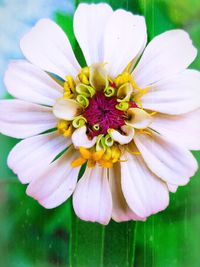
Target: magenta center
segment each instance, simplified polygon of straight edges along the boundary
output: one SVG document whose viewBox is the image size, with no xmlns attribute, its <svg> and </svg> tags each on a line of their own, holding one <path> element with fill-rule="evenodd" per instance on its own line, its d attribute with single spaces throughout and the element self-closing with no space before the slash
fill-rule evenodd
<svg viewBox="0 0 200 267">
<path fill-rule="evenodd" d="M 100 134 L 107 134 L 107 130 L 110 128 L 114 129 L 118 129 L 120 127 L 125 124 L 124 117 L 124 112 L 119 110 L 114 107 L 118 104 L 117 99 L 115 96 L 111 97 L 106 97 L 103 93 L 99 92 L 97 92 L 93 97 L 89 99 L 89 106 L 84 110 L 83 115 L 87 120 L 87 124 L 88 134 L 92 137 L 96 136 Z M 93 126 L 98 124 L 99 126 L 99 130 L 94 130 Z"/>
</svg>

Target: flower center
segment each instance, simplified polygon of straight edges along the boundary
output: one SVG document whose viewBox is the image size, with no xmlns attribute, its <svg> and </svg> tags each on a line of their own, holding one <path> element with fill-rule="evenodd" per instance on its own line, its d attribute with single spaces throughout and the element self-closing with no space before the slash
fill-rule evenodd
<svg viewBox="0 0 200 267">
<path fill-rule="evenodd" d="M 140 99 L 148 90 L 148 88 L 141 88 L 137 85 L 132 76 L 129 72 L 125 71 L 114 78 L 110 77 L 105 68 L 105 64 L 99 63 L 91 66 L 83 68 L 75 79 L 70 76 L 66 76 L 66 80 L 63 85 L 64 91 L 63 97 L 57 100 L 53 108 L 53 113 L 59 120 L 57 127 L 61 134 L 66 137 L 70 137 L 75 148 L 79 150 L 80 156 L 70 164 L 74 167 L 79 166 L 88 161 L 88 167 L 94 167 L 96 163 L 105 168 L 111 167 L 114 163 L 119 162 L 121 157 L 125 150 L 133 150 L 134 136 L 137 131 L 143 131 L 149 135 L 148 128 L 151 123 L 151 114 L 144 110 Z"/>
<path fill-rule="evenodd" d="M 124 111 L 118 110 L 116 107 L 118 103 L 117 100 L 117 96 L 107 97 L 101 92 L 97 92 L 92 98 L 90 98 L 88 107 L 84 110 L 83 115 L 86 119 L 87 121 L 87 125 L 88 135 L 92 137 L 97 136 L 100 134 L 107 134 L 107 130 L 110 128 L 114 129 L 118 129 L 122 126 L 126 124 L 124 119 L 125 115 Z"/>
</svg>

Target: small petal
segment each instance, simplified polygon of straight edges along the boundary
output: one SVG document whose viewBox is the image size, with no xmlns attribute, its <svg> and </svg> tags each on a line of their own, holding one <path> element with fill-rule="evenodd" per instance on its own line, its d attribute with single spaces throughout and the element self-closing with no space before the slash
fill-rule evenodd
<svg viewBox="0 0 200 267">
<path fill-rule="evenodd" d="M 175 193 L 177 191 L 178 187 L 177 185 L 172 185 L 174 184 L 167 183 L 168 188 L 170 192 Z"/>
<path fill-rule="evenodd" d="M 73 134 L 72 135 L 72 141 L 75 147 L 77 148 L 82 147 L 86 148 L 90 148 L 95 145 L 96 141 L 96 137 L 92 138 L 94 139 L 89 139 L 86 133 L 87 129 L 86 126 L 83 126 L 75 130 Z"/>
<path fill-rule="evenodd" d="M 28 183 L 38 176 L 55 158 L 57 155 L 70 145 L 71 140 L 64 137 L 60 135 L 58 131 L 53 132 L 28 138 L 22 141 L 15 146 L 11 151 L 8 157 L 8 165 L 13 171 L 13 172 L 17 174 L 19 178 L 22 183 Z"/>
<path fill-rule="evenodd" d="M 53 114 L 52 109 L 47 107 L 19 100 L 0 100 L 0 132 L 6 135 L 16 138 L 24 138 L 36 135 L 50 129 L 55 127 L 57 123 L 57 120 Z"/>
<path fill-rule="evenodd" d="M 108 62 L 108 71 L 111 77 L 115 77 L 125 69 L 128 64 L 140 54 L 142 49 L 146 43 L 147 37 L 146 30 L 146 26 L 144 17 L 136 15 L 121 9 L 115 11 L 107 23 L 104 35 L 104 58 L 103 62 Z"/>
<path fill-rule="evenodd" d="M 125 199 L 129 206 L 138 216 L 145 217 L 149 216 L 163 210 L 168 206 L 169 202 L 169 198 L 168 189 L 165 183 L 163 182 L 150 171 L 146 166 L 144 162 L 140 156 L 135 156 L 129 154 L 125 155 L 128 160 L 127 162 L 121 162 L 121 177 L 122 189 Z"/>
<path fill-rule="evenodd" d="M 193 45 L 188 33 L 182 30 L 171 30 L 161 34 L 156 37 L 149 43 L 144 52 L 137 66 L 133 72 L 133 76 L 137 84 L 142 88 L 150 85 L 164 78 L 169 77 L 173 74 L 179 73 L 188 67 L 192 63 L 195 58 L 197 54 L 197 50 Z"/>
<path fill-rule="evenodd" d="M 118 101 L 120 102 L 125 101 L 129 101 L 131 95 L 133 91 L 133 89 L 130 83 L 125 83 L 127 84 L 123 84 L 122 87 L 121 85 L 117 92 Z"/>
<path fill-rule="evenodd" d="M 4 80 L 6 86 L 9 93 L 13 96 L 20 99 L 31 102 L 41 104 L 52 106 L 54 105 L 56 99 L 62 96 L 62 92 L 63 90 L 61 86 L 57 83 L 47 74 L 41 70 L 37 67 L 31 64 L 24 60 L 17 60 L 10 63 L 5 75 Z"/>
<path fill-rule="evenodd" d="M 65 201 L 70 197 L 74 190 L 77 182 L 78 176 L 79 168 L 71 168 L 71 161 L 78 155 L 73 148 L 69 148 L 60 158 L 55 161 L 38 177 L 31 182 L 27 188 L 26 193 L 36 199 L 42 205 L 46 208 L 52 208 L 56 207 Z"/>
<path fill-rule="evenodd" d="M 118 131 L 114 129 L 108 129 L 108 132 L 114 141 L 115 141 L 122 145 L 125 144 L 129 143 L 133 138 L 134 136 L 134 129 L 132 127 L 124 125 L 124 126 L 121 127 L 121 128 L 124 133 L 125 134 L 122 134 Z"/>
<path fill-rule="evenodd" d="M 56 117 L 60 119 L 71 121 L 72 120 L 77 116 L 81 114 L 82 109 L 81 105 L 74 100 L 70 99 L 66 99 L 60 98 L 62 99 L 58 99 L 53 107 L 53 112 Z"/>
<path fill-rule="evenodd" d="M 109 83 L 108 82 L 108 75 L 103 63 L 96 63 L 98 64 L 93 64 L 90 68 L 90 83 L 93 87 L 94 88 L 98 91 L 102 91 L 107 87 Z"/>
<path fill-rule="evenodd" d="M 113 167 L 108 169 L 109 175 L 109 180 L 112 196 L 113 205 L 112 218 L 114 220 L 117 222 L 127 221 L 132 220 L 140 220 L 144 221 L 145 219 L 138 216 L 132 211 L 131 211 L 126 202 L 122 192 L 121 185 L 120 165 L 118 164 L 114 164 Z"/>
<path fill-rule="evenodd" d="M 147 135 L 139 133 L 135 135 L 134 140 L 148 167 L 159 177 L 165 181 L 172 184 L 177 185 L 184 185 L 188 183 L 190 177 L 194 175 L 198 167 L 196 160 L 190 152 L 184 148 L 181 147 L 169 140 L 157 134 L 152 132 L 152 136 Z"/>
<path fill-rule="evenodd" d="M 154 116 L 153 119 L 151 126 L 152 129 L 171 140 L 175 143 L 189 150 L 200 150 L 200 109 L 199 109 L 192 112 L 186 114 L 174 116 L 170 115 L 163 114 L 159 114 L 159 113 Z"/>
<path fill-rule="evenodd" d="M 200 72 L 198 71 L 188 69 L 178 74 L 171 76 L 170 78 L 164 79 L 151 86 L 149 91 L 141 99 L 143 107 L 147 109 L 163 113 L 174 115 L 183 114 L 194 110 L 200 107 Z"/>
<path fill-rule="evenodd" d="M 106 23 L 112 14 L 113 13 L 112 9 L 109 5 L 102 3 L 98 4 L 90 4 L 92 5 L 84 4 L 80 4 L 76 10 L 74 17 L 74 32 L 76 37 L 85 57 L 88 66 L 98 62 L 103 62 L 103 49 L 102 38 L 105 28 Z"/>
<path fill-rule="evenodd" d="M 127 112 L 128 120 L 126 120 L 126 124 L 137 129 L 144 129 L 148 127 L 151 124 L 152 120 L 151 116 L 147 112 L 142 109 L 136 108 L 130 108 Z"/>
<path fill-rule="evenodd" d="M 66 35 L 58 25 L 52 21 L 48 19 L 41 19 L 21 40 L 20 44 L 22 51 L 24 55 L 30 62 L 44 70 L 52 73 L 56 74 L 65 80 L 66 75 L 71 75 L 75 77 L 78 73 L 80 71 L 80 67 L 75 57 L 72 49 L 68 39 Z"/>
<path fill-rule="evenodd" d="M 107 168 L 102 168 L 97 165 L 93 168 L 87 168 L 83 176 L 79 181 L 73 196 L 73 206 L 76 214 L 83 220 L 101 223 L 106 225 L 110 221 L 112 212 L 112 198 L 109 186 Z"/>
</svg>

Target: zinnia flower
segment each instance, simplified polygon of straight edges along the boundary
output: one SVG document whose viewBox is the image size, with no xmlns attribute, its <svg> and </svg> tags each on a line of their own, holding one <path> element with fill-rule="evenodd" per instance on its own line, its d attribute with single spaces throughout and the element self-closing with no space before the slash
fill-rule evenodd
<svg viewBox="0 0 200 267">
<path fill-rule="evenodd" d="M 8 165 L 18 176 L 22 183 L 28 183 L 27 194 L 35 199 L 46 208 L 53 208 L 64 202 L 73 194 L 73 206 L 77 216 L 84 220 L 107 224 L 112 217 L 116 221 L 141 220 L 166 208 L 169 201 L 169 191 L 175 192 L 178 186 L 187 184 L 198 168 L 197 163 L 189 150 L 198 150 L 200 146 L 200 110 L 200 75 L 198 71 L 187 69 L 198 54 L 187 33 L 182 30 L 170 30 L 156 37 L 146 47 L 147 37 L 144 17 L 119 9 L 114 12 L 108 4 L 80 4 L 74 15 L 74 32 L 88 66 L 81 68 L 73 53 L 69 40 L 61 28 L 49 19 L 42 19 L 21 39 L 21 49 L 27 60 L 18 60 L 11 63 L 5 75 L 5 83 L 9 93 L 18 100 L 0 100 L 0 130 L 3 134 L 24 140 L 15 146 L 8 157 Z M 83 175 L 78 181 L 78 176 L 81 166 L 87 166 Z"/>
</svg>

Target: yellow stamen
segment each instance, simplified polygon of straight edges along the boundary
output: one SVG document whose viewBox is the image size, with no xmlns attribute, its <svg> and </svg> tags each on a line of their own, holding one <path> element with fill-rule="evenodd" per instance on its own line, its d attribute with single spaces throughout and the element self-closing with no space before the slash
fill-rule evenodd
<svg viewBox="0 0 200 267">
<path fill-rule="evenodd" d="M 126 72 L 130 73 L 133 63 L 132 65 L 132 60 L 126 67 L 124 71 L 122 72 Z"/>
<path fill-rule="evenodd" d="M 66 137 L 71 136 L 73 132 L 73 128 L 71 124 L 68 129 L 64 131 L 63 136 Z"/>
<path fill-rule="evenodd" d="M 79 151 L 81 155 L 83 158 L 89 160 L 87 159 L 91 159 L 92 155 L 92 153 L 87 149 L 83 147 L 80 147 Z"/>
<path fill-rule="evenodd" d="M 73 99 L 74 98 L 74 94 L 71 94 L 70 92 L 65 92 L 63 95 L 65 100 L 66 99 Z"/>
<path fill-rule="evenodd" d="M 104 153 L 104 150 L 99 150 L 101 151 L 94 152 L 93 151 L 92 158 L 94 161 L 99 161 L 102 157 Z"/>
<path fill-rule="evenodd" d="M 89 74 L 90 72 L 89 67 L 84 67 L 84 69 L 83 67 L 81 71 L 78 75 L 78 77 L 81 83 L 88 85 L 90 84 L 89 79 Z"/>
<path fill-rule="evenodd" d="M 77 158 L 71 162 L 71 166 L 74 168 L 78 167 L 84 164 L 87 160 L 81 157 L 80 157 L 78 158 Z"/>
<path fill-rule="evenodd" d="M 151 112 L 150 115 L 153 116 L 157 114 L 157 112 Z"/>
<path fill-rule="evenodd" d="M 90 168 L 91 168 L 95 167 L 96 163 L 94 160 L 89 160 L 88 163 L 87 167 L 88 166 Z"/>
<path fill-rule="evenodd" d="M 106 161 L 111 159 L 112 155 L 112 151 L 110 147 L 107 147 L 105 152 L 103 156 L 103 160 L 107 160 Z"/>
<path fill-rule="evenodd" d="M 75 87 L 76 85 L 74 80 L 72 76 L 67 75 L 66 77 L 66 81 L 67 81 L 69 87 L 74 94 L 75 91 Z"/>
<path fill-rule="evenodd" d="M 76 85 L 74 80 L 72 76 L 66 76 L 66 81 L 65 81 L 63 86 L 64 88 L 64 97 L 65 99 L 69 99 L 74 98 L 75 89 L 75 85 Z"/>
<path fill-rule="evenodd" d="M 119 87 L 124 84 L 127 83 L 131 82 L 131 80 L 132 76 L 127 72 L 125 72 L 117 76 L 116 80 L 115 78 L 115 83 L 117 87 Z"/>
<path fill-rule="evenodd" d="M 60 131 L 63 136 L 67 137 L 72 135 L 73 131 L 73 127 L 70 122 L 64 120 L 60 120 L 57 125 L 57 129 Z"/>
<path fill-rule="evenodd" d="M 128 162 L 128 159 L 124 160 L 120 160 L 117 162 L 123 163 L 124 162 Z"/>
<path fill-rule="evenodd" d="M 134 155 L 141 155 L 141 154 L 137 148 L 134 142 L 130 142 L 127 146 L 127 148 L 129 152 L 130 153 Z"/>
<path fill-rule="evenodd" d="M 140 133 L 142 134 L 146 134 L 147 135 L 152 136 L 152 133 L 147 129 L 139 129 Z"/>
<path fill-rule="evenodd" d="M 113 165 L 112 161 L 107 161 L 102 159 L 98 161 L 100 162 L 99 163 L 101 167 L 107 168 L 111 168 Z"/>
<path fill-rule="evenodd" d="M 111 148 L 112 152 L 112 162 L 114 163 L 118 162 L 121 156 L 121 151 L 118 146 L 114 146 Z"/>
</svg>

